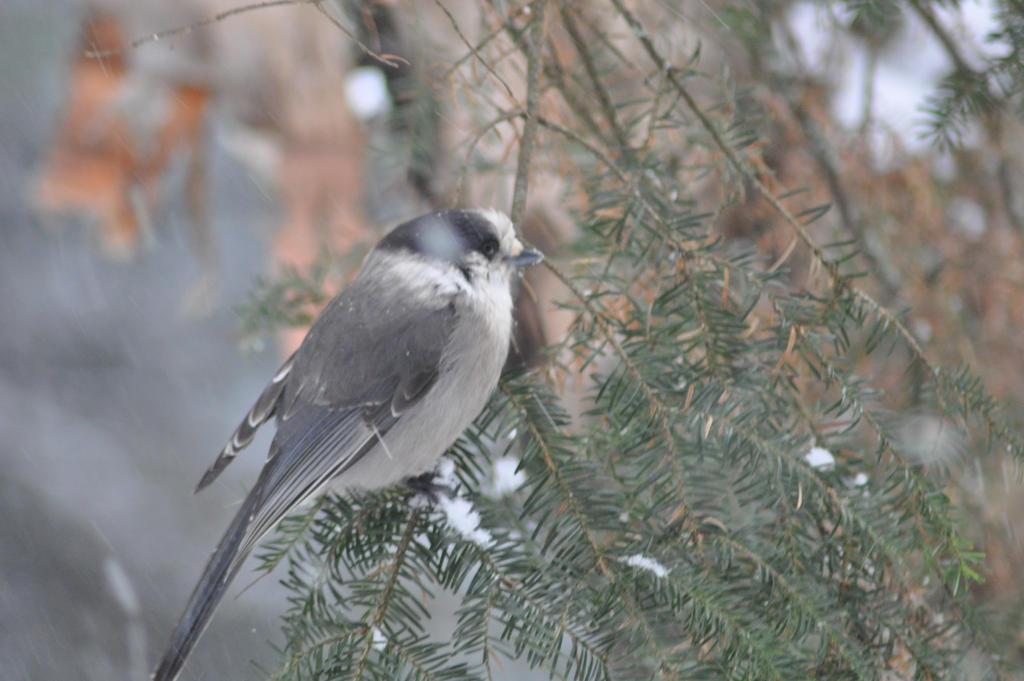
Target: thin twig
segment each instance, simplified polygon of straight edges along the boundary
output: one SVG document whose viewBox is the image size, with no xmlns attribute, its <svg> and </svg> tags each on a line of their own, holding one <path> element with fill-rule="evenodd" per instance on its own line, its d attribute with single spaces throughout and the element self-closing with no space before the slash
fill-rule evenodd
<svg viewBox="0 0 1024 681">
<path fill-rule="evenodd" d="M 808 149 L 815 160 L 832 196 L 841 225 L 856 241 L 858 250 L 873 270 L 877 272 L 887 302 L 896 298 L 899 291 L 898 282 L 892 280 L 879 257 L 869 243 L 864 229 L 856 215 L 856 207 L 851 204 L 841 183 L 839 172 L 831 161 L 828 146 L 819 129 L 797 97 L 790 95 L 782 98 L 806 139 Z M 869 77 L 865 78 L 865 104 L 862 114 L 861 133 L 869 128 L 871 116 L 871 100 L 873 89 L 873 80 L 877 50 L 873 48 L 868 51 L 868 69 Z M 787 22 L 780 22 L 780 29 L 798 67 L 799 72 L 808 73 L 811 67 L 802 59 L 799 42 Z M 774 80 L 772 89 L 779 92 L 785 92 L 791 89 L 782 76 L 769 72 L 768 77 Z"/>
<path fill-rule="evenodd" d="M 358 38 L 352 31 L 337 19 L 322 6 L 323 0 L 308 0 L 317 10 L 321 14 L 325 17 L 354 42 L 357 44 L 364 53 L 380 63 L 390 68 L 398 68 L 402 63 L 409 65 L 409 61 L 400 56 L 391 54 L 379 54 L 375 52 L 362 42 Z"/>
<path fill-rule="evenodd" d="M 544 73 L 545 77 L 559 93 L 569 107 L 595 137 L 602 138 L 604 133 L 600 128 L 591 114 L 591 108 L 574 92 L 570 89 L 563 70 L 555 57 L 544 61 Z M 553 56 L 558 54 L 549 36 L 548 40 L 549 50 Z"/>
<path fill-rule="evenodd" d="M 471 51 L 465 54 L 450 65 L 442 75 L 438 79 L 440 82 L 446 80 L 464 63 L 469 59 L 474 56 L 479 59 L 479 51 L 496 37 L 500 33 L 504 30 L 504 26 L 500 25 L 484 37 L 474 46 L 470 46 Z"/>
<path fill-rule="evenodd" d="M 871 245 L 868 239 L 861 221 L 856 217 L 855 208 L 851 204 L 841 183 L 839 171 L 833 166 L 826 142 L 817 126 L 800 103 L 787 97 L 786 101 L 807 142 L 811 155 L 815 160 L 830 192 L 838 212 L 839 220 L 844 229 L 856 240 L 858 249 L 869 265 L 878 275 L 886 301 L 892 301 L 899 295 L 899 283 L 894 281 Z"/>
<path fill-rule="evenodd" d="M 592 58 L 591 51 L 587 49 L 585 40 L 571 12 L 559 5 L 559 9 L 563 23 L 582 62 L 592 87 L 600 102 L 602 111 L 610 126 L 621 151 L 627 150 L 629 146 L 627 137 L 618 120 L 614 105 L 608 92 L 602 82 Z"/>
<path fill-rule="evenodd" d="M 1013 165 L 1006 156 L 1001 154 L 997 172 L 998 185 L 1007 216 L 1010 222 L 1019 234 L 1024 234 L 1024 216 L 1017 201 L 1017 188 L 1012 177 Z"/>
<path fill-rule="evenodd" d="M 408 64 L 407 60 L 397 55 L 376 53 L 356 37 L 353 32 L 324 10 L 321 5 L 324 0 L 264 0 L 259 2 L 233 7 L 202 20 L 185 25 L 163 30 L 137 39 L 122 47 L 106 50 L 85 50 L 84 55 L 89 58 L 97 59 L 126 53 L 147 44 L 178 35 L 186 35 L 200 28 L 214 24 L 236 15 L 269 8 L 296 5 L 312 5 L 360 47 L 367 55 L 386 66 L 396 68 L 402 63 Z"/>
<path fill-rule="evenodd" d="M 509 121 L 523 115 L 521 110 L 502 113 L 480 129 L 471 141 L 467 148 L 465 159 L 460 169 L 453 195 L 452 205 L 457 206 L 461 204 L 463 189 L 467 172 L 472 159 L 473 152 L 478 144 L 486 134 L 490 132 L 503 122 Z"/>
<path fill-rule="evenodd" d="M 517 170 L 515 180 L 512 207 L 510 213 L 511 220 L 515 224 L 521 220 L 525 209 L 528 189 L 528 177 L 536 133 L 540 87 L 539 87 L 541 63 L 540 57 L 543 33 L 544 16 L 547 5 L 547 0 L 533 0 L 530 5 L 530 25 L 525 34 L 527 63 L 527 90 L 524 125 L 520 145 Z"/>
<path fill-rule="evenodd" d="M 468 40 L 462 31 L 456 19 L 440 0 L 434 0 L 436 4 L 446 16 L 458 36 L 469 50 L 471 55 L 475 57 L 494 77 L 504 88 L 511 99 L 515 100 L 513 92 L 511 88 L 508 84 L 495 70 L 488 60 L 482 58 L 478 52 L 478 48 L 473 46 Z M 488 40 L 498 33 L 501 29 L 499 28 L 484 40 Z"/>
<path fill-rule="evenodd" d="M 966 59 L 962 54 L 956 42 L 939 22 L 929 7 L 923 5 L 917 0 L 911 0 L 910 6 L 921 18 L 935 36 L 940 42 L 954 64 L 956 71 L 974 74 L 977 72 L 968 64 Z"/>
<path fill-rule="evenodd" d="M 100 58 L 122 54 L 146 44 L 181 34 L 188 34 L 197 29 L 216 23 L 233 16 L 257 10 L 281 6 L 309 4 L 315 0 L 266 0 L 228 9 L 205 19 L 186 25 L 160 31 L 133 41 L 127 45 L 118 48 L 106 50 L 85 50 L 84 55 L 89 58 Z"/>
</svg>

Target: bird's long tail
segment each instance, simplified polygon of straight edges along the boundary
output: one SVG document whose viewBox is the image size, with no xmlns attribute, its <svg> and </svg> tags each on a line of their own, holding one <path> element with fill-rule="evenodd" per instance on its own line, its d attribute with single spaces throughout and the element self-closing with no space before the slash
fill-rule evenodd
<svg viewBox="0 0 1024 681">
<path fill-rule="evenodd" d="M 244 561 L 245 556 L 237 555 L 243 543 L 251 517 L 252 509 L 256 503 L 255 494 L 251 493 L 247 497 L 214 551 L 206 566 L 172 635 L 164 656 L 151 676 L 151 681 L 173 681 L 178 675 L 189 654 L 208 624 L 215 610 Z"/>
</svg>

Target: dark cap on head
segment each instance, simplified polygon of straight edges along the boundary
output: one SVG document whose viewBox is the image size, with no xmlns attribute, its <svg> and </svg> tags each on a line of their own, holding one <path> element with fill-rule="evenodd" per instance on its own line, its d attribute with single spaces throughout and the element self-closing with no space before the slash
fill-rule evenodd
<svg viewBox="0 0 1024 681">
<path fill-rule="evenodd" d="M 463 254 L 473 251 L 479 251 L 490 258 L 499 243 L 499 237 L 493 224 L 480 212 L 468 210 L 446 210 L 427 214 L 401 224 L 395 228 L 379 242 L 376 249 L 393 251 L 406 250 L 440 260 L 457 263 Z"/>
</svg>

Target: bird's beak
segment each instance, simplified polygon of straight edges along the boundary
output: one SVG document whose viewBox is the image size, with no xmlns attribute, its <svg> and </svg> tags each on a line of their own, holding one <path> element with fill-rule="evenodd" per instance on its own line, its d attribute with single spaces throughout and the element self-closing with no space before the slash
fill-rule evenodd
<svg viewBox="0 0 1024 681">
<path fill-rule="evenodd" d="M 507 263 L 514 267 L 522 267 L 536 264 L 541 262 L 544 257 L 540 251 L 533 249 L 524 248 L 519 254 L 505 258 Z"/>
</svg>

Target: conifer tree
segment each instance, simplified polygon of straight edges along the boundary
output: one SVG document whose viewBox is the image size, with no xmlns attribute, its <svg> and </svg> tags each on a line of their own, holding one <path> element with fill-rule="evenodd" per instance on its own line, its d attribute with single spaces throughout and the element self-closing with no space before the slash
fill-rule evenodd
<svg viewBox="0 0 1024 681">
<path fill-rule="evenodd" d="M 575 233 L 546 264 L 560 284 L 559 303 L 571 320 L 564 334 L 549 339 L 537 362 L 508 371 L 488 407 L 451 451 L 463 501 L 472 502 L 476 527 L 454 528 L 439 509 L 399 489 L 344 498 L 327 497 L 306 513 L 286 520 L 261 555 L 264 569 L 277 569 L 290 593 L 279 679 L 505 679 L 511 659 L 537 670 L 537 679 L 1012 679 L 1013 665 L 971 590 L 987 569 L 965 526 L 953 479 L 963 462 L 999 454 L 1019 465 L 1024 457 L 1022 434 L 966 362 L 929 352 L 912 326 L 905 281 L 886 273 L 887 258 L 865 229 L 878 215 L 849 208 L 854 199 L 806 105 L 794 104 L 800 74 L 775 68 L 778 49 L 770 38 L 787 3 L 715 2 L 697 22 L 698 3 L 536 1 L 521 6 L 495 2 L 457 13 L 443 2 L 407 8 L 409 24 L 447 27 L 444 35 L 417 32 L 419 63 L 407 77 L 454 96 L 417 116 L 458 112 L 479 126 L 444 153 L 458 166 L 442 192 L 454 203 L 465 182 L 506 177 L 518 158 L 512 217 L 522 218 L 540 177 L 560 175 Z M 929 103 L 935 141 L 954 146 L 964 125 L 1007 126 L 1019 104 L 1023 6 L 1006 0 L 998 15 L 1008 53 L 973 67 L 962 58 Z M 852 0 L 830 5 L 848 16 L 844 30 L 868 36 L 911 14 L 933 20 L 938 1 Z M 272 321 L 318 289 L 294 274 L 256 292 L 250 317 Z M 789 185 L 782 164 L 787 121 L 794 121 L 818 173 L 816 186 Z M 515 489 L 494 490 L 495 462 L 518 461 Z M 429 613 L 454 599 L 453 630 L 433 632 Z M 428 157 L 415 133 L 431 125 L 404 125 L 407 158 Z M 735 74 L 722 52 L 746 48 L 751 71 Z"/>
</svg>

